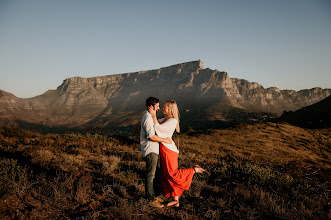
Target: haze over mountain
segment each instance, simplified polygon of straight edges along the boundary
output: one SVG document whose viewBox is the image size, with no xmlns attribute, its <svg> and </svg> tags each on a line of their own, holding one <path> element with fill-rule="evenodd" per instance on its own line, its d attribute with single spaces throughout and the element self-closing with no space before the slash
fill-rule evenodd
<svg viewBox="0 0 331 220">
<path fill-rule="evenodd" d="M 66 79 L 56 90 L 50 90 L 43 94 L 32 98 L 22 99 L 4 91 L 0 90 L 0 124 L 5 125 L 19 123 L 33 124 L 51 127 L 58 126 L 63 126 L 71 128 L 97 125 L 112 128 L 138 124 L 142 113 L 145 108 L 145 101 L 150 95 L 159 98 L 161 103 L 172 98 L 178 102 L 181 114 L 182 124 L 197 124 L 208 121 L 238 121 L 253 120 L 264 115 L 271 115 L 278 116 L 284 111 L 293 111 L 315 103 L 325 98 L 331 94 L 331 89 L 314 88 L 297 91 L 291 90 L 280 90 L 274 87 L 267 89 L 255 82 L 249 82 L 243 79 L 230 78 L 226 72 L 204 68 L 202 61 L 198 60 L 153 70 L 88 78 L 76 77 Z"/>
</svg>

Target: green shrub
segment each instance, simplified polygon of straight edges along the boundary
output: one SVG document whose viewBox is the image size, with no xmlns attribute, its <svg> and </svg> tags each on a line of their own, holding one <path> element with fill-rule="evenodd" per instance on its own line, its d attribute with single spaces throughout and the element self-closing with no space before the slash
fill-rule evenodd
<svg viewBox="0 0 331 220">
<path fill-rule="evenodd" d="M 26 182 L 27 182 L 28 176 L 27 170 L 26 168 L 22 168 L 21 166 L 17 164 L 17 160 L 9 159 L 0 159 L 0 198 L 4 198 L 7 195 L 9 195 L 15 192 L 15 190 L 18 190 L 23 187 Z"/>
<path fill-rule="evenodd" d="M 248 185 L 256 185 L 269 188 L 272 187 L 272 189 L 286 192 L 290 187 L 293 182 L 293 178 L 291 175 L 267 168 L 261 167 L 255 164 L 248 164 L 230 163 L 224 165 L 216 170 L 216 171 L 221 179 L 226 180 L 244 182 Z"/>
</svg>

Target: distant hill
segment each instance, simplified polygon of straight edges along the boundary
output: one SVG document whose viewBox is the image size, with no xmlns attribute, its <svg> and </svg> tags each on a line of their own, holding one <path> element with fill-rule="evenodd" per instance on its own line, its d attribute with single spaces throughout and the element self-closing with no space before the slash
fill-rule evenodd
<svg viewBox="0 0 331 220">
<path fill-rule="evenodd" d="M 310 106 L 304 107 L 298 110 L 293 112 L 293 111 L 286 112 L 285 111 L 281 117 L 279 117 L 278 121 L 285 121 L 290 123 L 296 125 L 304 127 L 316 128 L 331 127 L 331 95 L 323 100 Z"/>
<path fill-rule="evenodd" d="M 125 128 L 139 124 L 144 108 L 145 99 L 151 96 L 159 98 L 161 103 L 172 98 L 178 102 L 181 115 L 181 126 L 185 128 L 192 127 L 216 127 L 223 123 L 257 121 L 265 118 L 278 116 L 284 111 L 294 111 L 322 100 L 331 94 L 331 89 L 313 88 L 299 91 L 289 90 L 280 90 L 274 87 L 265 89 L 257 83 L 247 81 L 243 79 L 230 78 L 226 72 L 205 68 L 202 61 L 198 60 L 153 70 L 88 78 L 76 77 L 67 79 L 55 90 L 50 90 L 39 96 L 26 99 L 18 98 L 11 94 L 0 90 L 0 125 L 18 124 L 20 127 L 35 128 L 61 127 L 68 128 L 101 127 L 111 129 Z"/>
</svg>

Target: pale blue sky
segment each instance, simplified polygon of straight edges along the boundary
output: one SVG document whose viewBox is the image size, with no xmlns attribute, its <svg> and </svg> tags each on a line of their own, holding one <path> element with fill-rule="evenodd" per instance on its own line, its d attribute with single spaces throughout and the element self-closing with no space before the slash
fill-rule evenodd
<svg viewBox="0 0 331 220">
<path fill-rule="evenodd" d="M 0 0 L 0 88 L 22 98 L 31 97 L 42 94 L 49 89 L 56 89 L 64 79 L 75 76 L 90 77 L 154 69 L 180 63 L 201 59 L 207 67 L 227 72 L 231 78 L 242 78 L 252 82 L 257 82 L 266 88 L 273 86 L 283 89 L 301 90 L 316 87 L 331 88 L 331 0 L 231 0 L 225 1 L 179 0 L 175 1 L 145 0 L 120 1 L 52 0 Z"/>
</svg>

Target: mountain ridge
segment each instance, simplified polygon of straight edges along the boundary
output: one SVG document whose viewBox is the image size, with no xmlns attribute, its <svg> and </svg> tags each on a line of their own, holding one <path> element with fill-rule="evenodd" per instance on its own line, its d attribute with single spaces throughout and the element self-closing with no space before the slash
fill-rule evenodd
<svg viewBox="0 0 331 220">
<path fill-rule="evenodd" d="M 178 102 L 183 122 L 188 121 L 193 117 L 199 117 L 203 120 L 214 120 L 219 119 L 225 121 L 233 120 L 230 112 L 259 112 L 279 115 L 284 111 L 292 111 L 317 102 L 325 98 L 331 94 L 331 89 L 315 88 L 297 91 L 291 90 L 281 90 L 275 87 L 266 88 L 255 82 L 250 82 L 244 79 L 230 78 L 227 72 L 205 68 L 202 60 L 177 64 L 157 69 L 111 75 L 99 76 L 87 78 L 81 77 L 72 77 L 64 80 L 62 84 L 55 90 L 49 90 L 43 94 L 35 97 L 23 99 L 1 90 L 0 95 L 0 125 L 5 125 L 16 120 L 21 120 L 26 122 L 48 126 L 59 126 L 76 127 L 97 124 L 110 127 L 128 125 L 140 122 L 138 116 L 145 108 L 144 104 L 147 97 L 152 96 L 158 97 L 161 103 L 172 98 Z M 242 116 L 236 116 L 240 122 Z M 221 105 L 224 110 L 218 110 Z"/>
</svg>

